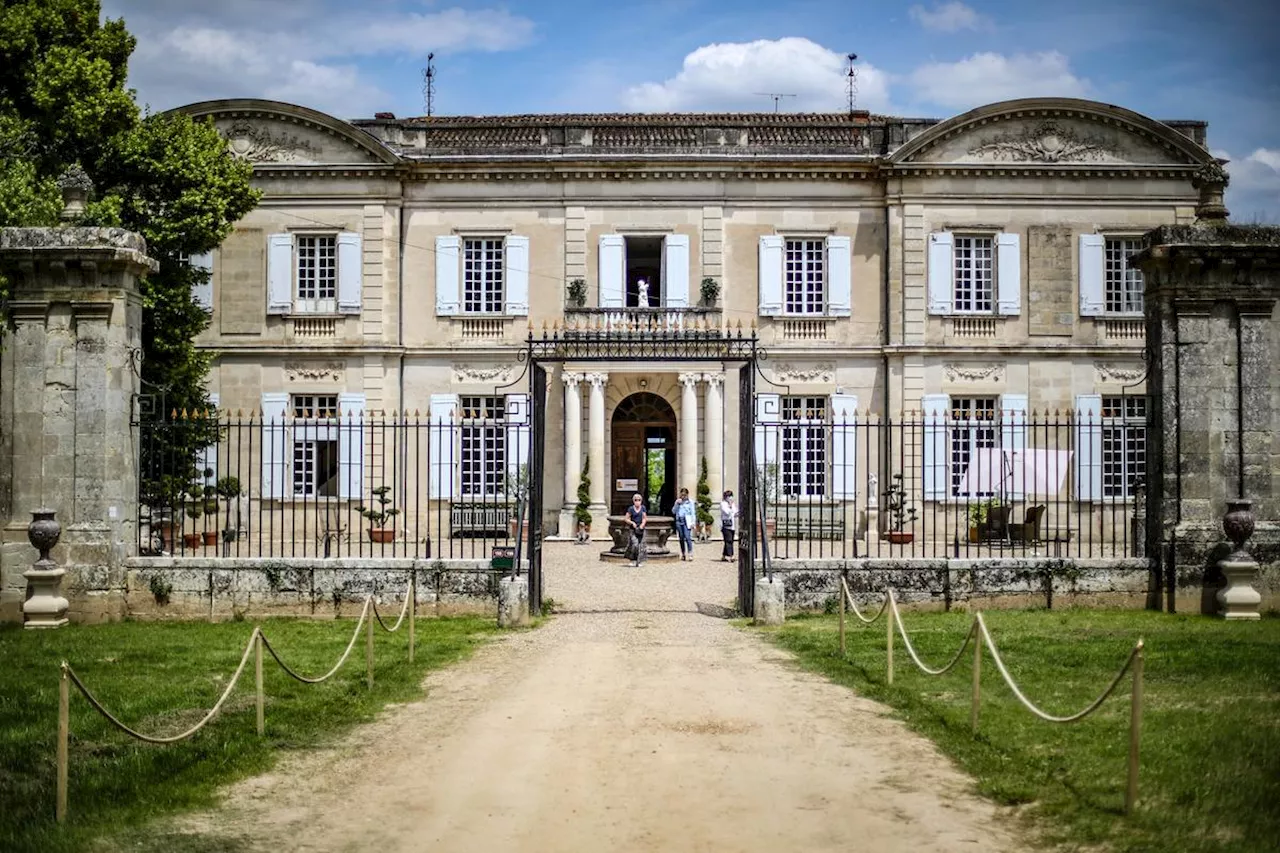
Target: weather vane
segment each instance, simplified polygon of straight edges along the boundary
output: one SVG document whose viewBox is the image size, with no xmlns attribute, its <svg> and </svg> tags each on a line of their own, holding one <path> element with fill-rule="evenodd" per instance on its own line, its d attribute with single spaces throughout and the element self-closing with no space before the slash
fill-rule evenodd
<svg viewBox="0 0 1280 853">
<path fill-rule="evenodd" d="M 428 54 L 426 67 L 423 72 L 423 90 L 426 114 L 429 117 L 433 115 L 434 97 L 435 93 L 434 82 L 435 71 L 434 64 L 434 52 L 429 52 Z"/>
</svg>

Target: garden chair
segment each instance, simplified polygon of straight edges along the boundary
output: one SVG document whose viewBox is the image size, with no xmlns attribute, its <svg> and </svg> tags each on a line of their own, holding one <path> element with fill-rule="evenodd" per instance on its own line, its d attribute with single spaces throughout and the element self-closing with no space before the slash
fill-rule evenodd
<svg viewBox="0 0 1280 853">
<path fill-rule="evenodd" d="M 1042 538 L 1039 532 L 1040 524 L 1046 513 L 1047 505 L 1035 505 L 1027 508 L 1022 523 L 1015 522 L 1009 525 L 1009 537 L 1012 542 L 1038 543 Z"/>
</svg>

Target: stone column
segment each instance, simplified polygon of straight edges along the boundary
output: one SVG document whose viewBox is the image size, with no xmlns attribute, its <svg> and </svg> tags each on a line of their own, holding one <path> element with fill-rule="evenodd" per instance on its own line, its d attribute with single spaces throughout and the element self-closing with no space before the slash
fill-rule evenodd
<svg viewBox="0 0 1280 853">
<path fill-rule="evenodd" d="M 605 423 L 604 390 L 608 380 L 608 373 L 589 373 L 584 377 L 590 386 L 589 414 L 588 455 L 591 473 L 590 499 L 593 517 L 602 517 L 609 511 L 605 501 L 606 492 L 605 463 Z M 607 522 L 600 526 L 601 531 L 607 529 Z M 597 526 L 593 519 L 593 530 Z"/>
<path fill-rule="evenodd" d="M 723 374 L 703 374 L 703 380 L 707 383 L 704 434 L 704 454 L 708 467 L 708 485 L 714 509 L 718 507 L 723 491 L 723 462 L 725 437 L 723 433 L 723 403 L 722 386 L 724 379 Z M 718 508 L 712 512 L 718 514 Z"/>
<path fill-rule="evenodd" d="M 564 509 L 569 512 L 575 507 L 577 490 L 580 479 L 582 465 L 581 452 L 581 402 L 579 386 L 584 374 L 568 372 L 563 372 L 560 377 L 565 386 L 564 405 L 564 446 L 565 450 L 564 493 Z M 598 472 L 591 470 L 591 476 L 598 476 Z"/>
<path fill-rule="evenodd" d="M 10 279 L 13 331 L 0 350 L 0 518 L 4 523 L 0 552 L 0 619 L 17 620 L 26 591 L 22 576 L 36 557 L 26 534 L 31 511 L 42 508 L 55 511 L 63 526 L 57 561 L 66 568 L 73 595 L 68 616 L 77 622 L 122 616 L 123 564 L 136 550 L 137 453 L 130 424 L 139 382 L 133 361 L 141 345 L 141 302 L 137 278 L 155 267 L 140 236 L 119 229 L 68 227 L 0 229 L 0 271 Z"/>
<path fill-rule="evenodd" d="M 679 469 L 677 473 L 677 494 L 679 488 L 689 488 L 692 494 L 696 488 L 699 467 L 698 444 L 698 402 L 697 387 L 702 375 L 698 373 L 685 373 L 678 376 L 679 380 L 683 387 L 681 411 Z"/>
<path fill-rule="evenodd" d="M 1144 250 L 1133 258 L 1144 274 L 1149 354 L 1146 509 L 1146 555 L 1154 562 L 1148 606 L 1191 609 L 1211 614 L 1219 608 L 1215 593 L 1224 581 L 1219 561 L 1227 551 L 1220 524 L 1230 505 L 1252 502 L 1256 523 L 1251 550 L 1260 567 L 1257 583 L 1263 609 L 1280 605 L 1280 466 L 1274 438 L 1280 431 L 1280 271 L 1280 238 L 1273 227 L 1224 224 L 1211 196 L 1202 206 L 1201 219 L 1213 225 L 1164 226 L 1146 234 Z M 1232 577 L 1232 590 L 1240 589 L 1242 578 Z M 1227 559 L 1233 572 L 1242 560 Z"/>
</svg>

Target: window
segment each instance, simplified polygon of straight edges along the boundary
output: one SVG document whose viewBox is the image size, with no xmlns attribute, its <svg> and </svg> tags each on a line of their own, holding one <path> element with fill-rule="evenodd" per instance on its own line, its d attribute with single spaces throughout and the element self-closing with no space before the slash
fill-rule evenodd
<svg viewBox="0 0 1280 853">
<path fill-rule="evenodd" d="M 784 284 L 785 312 L 789 314 L 820 314 L 824 313 L 826 244 L 824 239 L 786 239 L 785 244 Z"/>
<path fill-rule="evenodd" d="M 647 308 L 663 305 L 663 261 L 664 239 L 659 237 L 625 236 L 625 306 Z M 645 284 L 643 299 L 640 286 L 642 280 Z"/>
<path fill-rule="evenodd" d="M 338 399 L 336 395 L 292 395 L 293 428 L 292 445 L 292 475 L 293 495 L 300 497 L 333 497 L 338 495 L 338 448 L 337 433 Z"/>
<path fill-rule="evenodd" d="M 953 255 L 954 261 L 954 312 L 959 313 L 994 313 L 994 241 L 992 237 L 955 235 Z"/>
<path fill-rule="evenodd" d="M 1135 482 L 1145 476 L 1146 448 L 1146 397 L 1128 396 L 1102 396 L 1101 427 L 1102 492 L 1104 497 L 1125 498 L 1132 496 Z"/>
<path fill-rule="evenodd" d="M 971 462 L 977 457 L 979 450 L 997 448 L 999 444 L 998 397 L 952 397 L 951 402 L 951 423 L 948 430 L 948 440 L 950 495 L 958 497 L 988 497 L 994 495 L 994 491 L 970 491 L 965 484 L 967 472 Z M 979 474 L 982 482 L 991 482 L 996 478 Z"/>
<path fill-rule="evenodd" d="M 1129 257 L 1141 250 L 1141 239 L 1128 237 L 1114 237 L 1105 239 L 1105 312 L 1127 314 L 1142 313 L 1144 308 L 1142 271 L 1129 263 Z"/>
<path fill-rule="evenodd" d="M 322 313 L 334 313 L 337 309 L 337 241 L 335 235 L 298 235 L 296 255 L 296 295 L 295 310 L 299 312 Z"/>
<path fill-rule="evenodd" d="M 461 493 L 468 498 L 502 497 L 506 492 L 506 444 L 505 399 L 500 396 L 463 396 L 460 400 L 462 414 L 461 443 Z"/>
<path fill-rule="evenodd" d="M 504 239 L 499 237 L 481 237 L 463 239 L 463 313 L 501 314 L 504 310 Z"/>
<path fill-rule="evenodd" d="M 820 396 L 782 397 L 780 495 L 786 497 L 821 496 L 825 494 L 827 465 L 826 432 L 825 424 L 828 410 L 828 398 Z"/>
</svg>

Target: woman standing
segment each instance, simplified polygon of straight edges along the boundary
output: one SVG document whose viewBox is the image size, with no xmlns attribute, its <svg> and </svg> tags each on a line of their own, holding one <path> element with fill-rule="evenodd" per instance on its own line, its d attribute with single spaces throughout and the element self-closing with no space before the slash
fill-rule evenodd
<svg viewBox="0 0 1280 853">
<path fill-rule="evenodd" d="M 692 531 L 696 523 L 696 515 L 695 506 L 689 495 L 688 488 L 680 489 L 680 495 L 673 508 L 676 531 L 678 532 L 682 562 L 692 560 L 693 554 L 693 544 Z"/>
<path fill-rule="evenodd" d="M 645 562 L 647 548 L 644 541 L 647 521 L 647 510 L 643 503 L 643 497 L 639 494 L 633 494 L 632 505 L 626 510 L 626 521 L 632 527 L 631 538 L 631 548 L 634 554 L 634 558 L 630 565 L 636 567 Z"/>
<path fill-rule="evenodd" d="M 721 517 L 721 526 L 724 543 L 723 552 L 721 560 L 725 562 L 731 562 L 734 557 L 734 540 L 736 528 L 736 520 L 738 509 L 734 501 L 734 493 L 730 490 L 726 490 L 723 495 L 723 499 L 720 505 Z"/>
</svg>

